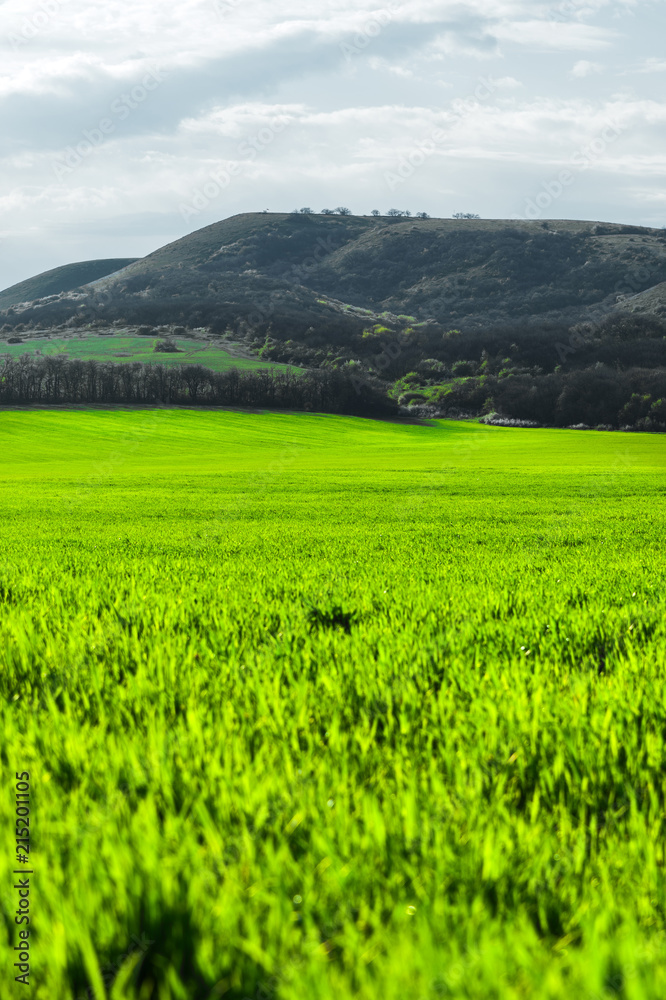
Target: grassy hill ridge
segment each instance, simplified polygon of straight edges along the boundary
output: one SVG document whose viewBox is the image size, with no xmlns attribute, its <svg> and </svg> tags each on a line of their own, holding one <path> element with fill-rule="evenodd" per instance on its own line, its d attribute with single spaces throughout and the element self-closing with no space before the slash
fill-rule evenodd
<svg viewBox="0 0 666 1000">
<path fill-rule="evenodd" d="M 400 405 L 433 406 L 440 412 L 492 413 L 540 422 L 561 422 L 663 428 L 666 391 L 666 231 L 619 224 L 570 220 L 495 220 L 247 213 L 199 229 L 87 287 L 15 310 L 0 327 L 7 338 L 43 330 L 114 330 L 145 325 L 151 330 L 186 328 L 223 343 L 237 343 L 260 360 L 307 369 L 352 367 L 354 377 L 379 378 Z M 610 405 L 599 406 L 600 394 Z"/>
<path fill-rule="evenodd" d="M 117 272 L 134 263 L 138 258 L 122 258 L 118 259 L 103 259 L 72 263 L 49 270 L 0 291 L 0 310 L 4 310 L 16 305 L 33 301 L 37 299 L 68 292 Z"/>
<path fill-rule="evenodd" d="M 206 226 L 124 267 L 121 274 L 97 275 L 96 293 L 103 291 L 116 311 L 132 321 L 149 301 L 155 313 L 177 306 L 183 319 L 198 319 L 182 315 L 187 299 L 207 320 L 215 310 L 237 322 L 262 312 L 265 298 L 284 296 L 295 310 L 313 308 L 316 315 L 331 299 L 378 314 L 386 312 L 420 321 L 484 328 L 519 318 L 535 322 L 548 318 L 579 322 L 601 305 L 611 307 L 666 281 L 666 235 L 662 230 L 573 220 L 469 220 L 247 213 Z M 644 308 L 659 311 L 663 303 L 647 301 Z M 279 305 L 270 314 L 285 312 Z"/>
</svg>

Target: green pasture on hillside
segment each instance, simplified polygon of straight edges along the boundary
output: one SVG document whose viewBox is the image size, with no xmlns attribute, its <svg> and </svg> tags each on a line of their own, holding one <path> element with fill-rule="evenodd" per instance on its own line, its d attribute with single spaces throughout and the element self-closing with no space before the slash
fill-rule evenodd
<svg viewBox="0 0 666 1000">
<path fill-rule="evenodd" d="M 155 352 L 154 348 L 157 341 L 165 338 L 133 335 L 120 333 L 112 336 L 101 336 L 89 333 L 64 336 L 32 337 L 19 344 L 0 343 L 0 353 L 14 357 L 25 354 L 41 356 L 58 355 L 71 360 L 110 362 L 121 364 L 138 362 L 169 365 L 198 364 L 215 371 L 224 371 L 233 367 L 243 370 L 272 369 L 298 371 L 302 370 L 292 366 L 276 364 L 242 356 L 233 346 L 228 350 L 211 343 L 185 337 L 172 337 L 179 349 L 178 353 Z"/>
<path fill-rule="evenodd" d="M 413 425 L 329 416 L 165 409 L 82 409 L 0 411 L 0 668 L 5 776 L 2 804 L 2 997 L 131 1000 L 439 1000 L 662 1000 L 666 993 L 665 861 L 666 613 L 664 438 L 656 435 L 505 429 L 441 421 Z M 31 987 L 14 983 L 10 954 L 16 940 L 14 774 L 31 773 Z"/>
</svg>

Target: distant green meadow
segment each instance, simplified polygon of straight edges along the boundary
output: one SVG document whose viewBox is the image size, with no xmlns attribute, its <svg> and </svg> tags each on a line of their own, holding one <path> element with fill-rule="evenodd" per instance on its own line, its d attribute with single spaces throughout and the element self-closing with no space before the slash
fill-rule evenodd
<svg viewBox="0 0 666 1000">
<path fill-rule="evenodd" d="M 507 429 L 441 421 L 413 425 L 329 416 L 162 409 L 81 409 L 0 411 L 0 651 L 3 727 L 1 996 L 59 1000 L 92 997 L 114 1000 L 439 1000 L 662 1000 L 666 994 L 664 861 L 666 698 L 666 452 L 660 435 Z M 12 949 L 16 943 L 15 773 L 30 773 L 30 989 L 14 981 Z"/>
<path fill-rule="evenodd" d="M 73 334 L 66 336 L 32 337 L 19 344 L 0 343 L 0 354 L 7 354 L 13 357 L 25 354 L 48 356 L 56 355 L 73 360 L 91 360 L 121 364 L 138 362 L 168 365 L 198 364 L 215 371 L 225 371 L 233 367 L 243 370 L 271 369 L 300 371 L 292 366 L 276 364 L 242 356 L 218 346 L 192 338 L 172 337 L 179 349 L 178 353 L 155 352 L 154 348 L 157 341 L 164 338 L 160 335 L 156 337 L 120 334 L 101 336 L 93 333 Z"/>
</svg>

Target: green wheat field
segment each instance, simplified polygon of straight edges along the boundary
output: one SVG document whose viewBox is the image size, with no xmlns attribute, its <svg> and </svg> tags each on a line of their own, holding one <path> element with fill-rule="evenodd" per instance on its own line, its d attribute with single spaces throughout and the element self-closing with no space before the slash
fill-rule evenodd
<svg viewBox="0 0 666 1000">
<path fill-rule="evenodd" d="M 225 347 L 202 340 L 177 336 L 171 337 L 178 349 L 177 353 L 155 353 L 155 344 L 164 337 L 151 337 L 132 335 L 125 330 L 103 335 L 85 332 L 61 336 L 32 336 L 21 343 L 11 344 L 0 341 L 0 354 L 15 358 L 24 355 L 50 357 L 59 357 L 69 360 L 108 362 L 116 364 L 150 363 L 170 366 L 188 364 L 202 365 L 214 371 L 225 371 L 231 368 L 252 371 L 263 369 L 290 371 L 296 373 L 304 370 L 293 366 L 265 362 L 239 353 L 239 345 L 229 344 Z"/>
<path fill-rule="evenodd" d="M 7 956 L 16 942 L 14 773 L 31 772 L 31 986 L 15 984 L 9 959 L 0 965 L 0 996 L 45 1000 L 352 1000 L 662 1000 L 666 994 L 665 878 L 666 710 L 666 451 L 659 435 L 492 428 L 443 420 L 411 425 L 332 416 L 161 409 L 78 409 L 0 412 L 0 650 L 5 794 L 2 798 L 2 946 Z"/>
</svg>

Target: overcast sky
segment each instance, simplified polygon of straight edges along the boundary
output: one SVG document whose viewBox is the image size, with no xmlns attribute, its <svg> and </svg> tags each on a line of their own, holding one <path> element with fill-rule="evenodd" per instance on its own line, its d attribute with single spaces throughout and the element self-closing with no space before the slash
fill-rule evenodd
<svg viewBox="0 0 666 1000">
<path fill-rule="evenodd" d="M 666 225 L 666 69 L 664 0 L 487 0 L 387 2 L 384 6 L 349 0 L 185 0 L 173 5 L 150 0 L 0 0 L 0 288 L 62 263 L 102 257 L 140 256 L 193 230 L 239 212 L 349 206 L 356 215 L 396 207 L 447 218 L 457 211 L 475 211 L 485 217 L 581 218 L 658 226 Z"/>
</svg>

